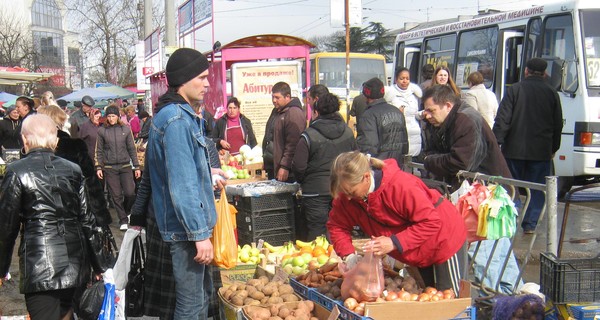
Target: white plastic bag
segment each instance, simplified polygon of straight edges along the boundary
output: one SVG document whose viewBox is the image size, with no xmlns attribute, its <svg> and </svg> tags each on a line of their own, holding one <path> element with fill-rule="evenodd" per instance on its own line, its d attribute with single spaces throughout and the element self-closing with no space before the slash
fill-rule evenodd
<svg viewBox="0 0 600 320">
<path fill-rule="evenodd" d="M 117 290 L 124 290 L 127 284 L 128 280 L 128 274 L 130 270 L 131 261 L 131 257 L 133 248 L 134 239 L 139 235 L 140 235 L 141 231 L 129 228 L 126 232 L 122 241 L 117 260 L 115 264 L 113 269 L 115 286 Z"/>
</svg>

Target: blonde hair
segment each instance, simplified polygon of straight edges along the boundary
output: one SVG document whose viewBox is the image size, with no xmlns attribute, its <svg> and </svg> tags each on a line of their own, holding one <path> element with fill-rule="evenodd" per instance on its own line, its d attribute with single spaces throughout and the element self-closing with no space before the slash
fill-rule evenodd
<svg viewBox="0 0 600 320">
<path fill-rule="evenodd" d="M 135 113 L 135 107 L 136 106 L 130 105 L 126 107 L 125 108 L 125 112 L 126 114 L 131 111 L 134 111 Z"/>
<path fill-rule="evenodd" d="M 53 93 L 50 91 L 45 91 L 41 96 L 40 102 L 42 106 L 47 106 L 51 104 L 57 104 L 54 97 Z"/>
<path fill-rule="evenodd" d="M 23 121 L 21 133 L 26 139 L 26 148 L 29 150 L 35 148 L 48 148 L 55 150 L 58 142 L 57 131 L 58 130 L 55 123 L 48 115 L 42 114 L 34 114 L 29 116 Z"/>
<path fill-rule="evenodd" d="M 53 104 L 46 106 L 42 106 L 38 108 L 37 112 L 49 116 L 55 123 L 58 128 L 62 129 L 66 121 L 67 117 L 66 113 L 58 106 Z"/>
<path fill-rule="evenodd" d="M 365 173 L 371 170 L 371 168 L 380 169 L 384 168 L 384 162 L 378 159 L 357 151 L 343 153 L 337 156 L 332 165 L 330 179 L 330 189 L 331 195 L 335 198 L 343 190 L 340 190 L 342 182 L 353 186 L 361 182 L 364 174 Z"/>
</svg>

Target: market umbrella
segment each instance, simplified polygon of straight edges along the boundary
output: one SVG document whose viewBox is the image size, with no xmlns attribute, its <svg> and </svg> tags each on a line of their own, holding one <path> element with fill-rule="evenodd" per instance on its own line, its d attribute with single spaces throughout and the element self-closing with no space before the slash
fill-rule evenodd
<svg viewBox="0 0 600 320">
<path fill-rule="evenodd" d="M 13 100 L 14 100 L 19 97 L 18 96 L 5 92 L 0 92 L 0 102 L 5 102 Z"/>
<path fill-rule="evenodd" d="M 83 96 L 87 95 L 91 96 L 95 100 L 102 100 L 118 98 L 118 94 L 111 93 L 103 90 L 91 88 L 86 88 L 79 90 L 59 98 L 70 102 L 75 101 L 80 101 Z"/>
<path fill-rule="evenodd" d="M 118 95 L 119 98 L 124 99 L 133 99 L 135 95 L 133 92 L 118 86 L 107 86 L 99 87 L 96 89 L 108 92 L 114 94 Z"/>
</svg>

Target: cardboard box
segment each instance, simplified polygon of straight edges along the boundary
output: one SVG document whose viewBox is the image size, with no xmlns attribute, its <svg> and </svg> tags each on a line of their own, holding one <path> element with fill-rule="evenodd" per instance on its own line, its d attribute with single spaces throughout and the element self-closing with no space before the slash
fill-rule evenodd
<svg viewBox="0 0 600 320">
<path fill-rule="evenodd" d="M 393 302 L 371 303 L 366 304 L 365 311 L 365 315 L 374 319 L 381 320 L 396 320 L 400 314 L 403 320 L 446 320 L 451 319 L 459 315 L 472 304 L 471 298 L 459 298 L 457 299 L 443 300 L 435 302 Z"/>
<path fill-rule="evenodd" d="M 330 314 L 330 311 L 315 303 L 314 305 L 314 309 L 312 313 L 312 315 L 320 320 L 327 320 Z M 247 320 L 259 320 L 257 319 L 253 319 L 249 317 L 246 311 L 246 307 L 242 307 L 242 319 Z M 288 303 L 284 303 L 289 306 L 294 307 L 296 306 L 298 302 L 286 302 Z"/>
<path fill-rule="evenodd" d="M 270 280 L 274 277 L 273 273 L 269 272 L 263 267 L 255 265 L 247 265 L 245 264 L 236 266 L 236 268 L 228 269 L 222 269 L 221 274 L 223 285 L 218 291 L 218 293 L 220 308 L 226 320 L 242 320 L 242 307 L 234 305 L 228 301 L 223 297 L 223 293 L 229 285 L 236 281 L 241 282 L 247 282 L 247 280 L 254 278 L 258 278 L 261 276 L 267 276 Z M 225 281 L 224 272 L 226 275 L 229 282 L 226 286 Z M 249 273 L 251 276 L 244 280 L 238 280 L 246 277 Z M 242 268 L 239 270 L 234 270 L 238 267 Z M 226 273 L 231 270 L 234 273 Z M 239 273 L 235 272 L 239 271 Z"/>
<path fill-rule="evenodd" d="M 237 264 L 236 267 L 229 269 L 220 268 L 221 277 L 222 285 L 223 287 L 227 287 L 236 281 L 245 282 L 253 278 L 254 278 L 257 268 L 257 264 Z"/>
<path fill-rule="evenodd" d="M 579 305 L 569 305 L 569 313 L 572 318 L 576 320 L 596 320 L 600 319 L 600 303 L 593 303 L 595 304 Z"/>
</svg>

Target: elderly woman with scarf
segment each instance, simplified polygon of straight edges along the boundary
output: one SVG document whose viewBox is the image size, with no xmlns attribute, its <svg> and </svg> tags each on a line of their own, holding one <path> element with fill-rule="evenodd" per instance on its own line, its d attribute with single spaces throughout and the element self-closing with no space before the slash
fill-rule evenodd
<svg viewBox="0 0 600 320">
<path fill-rule="evenodd" d="M 248 145 L 252 148 L 257 145 L 256 138 L 253 130 L 251 121 L 240 112 L 240 103 L 238 99 L 233 97 L 228 100 L 227 107 L 227 113 L 220 118 L 216 123 L 216 127 L 211 134 L 212 137 L 218 148 L 228 150 L 230 154 L 235 155 L 239 153 L 239 148 L 244 144 Z"/>
</svg>

